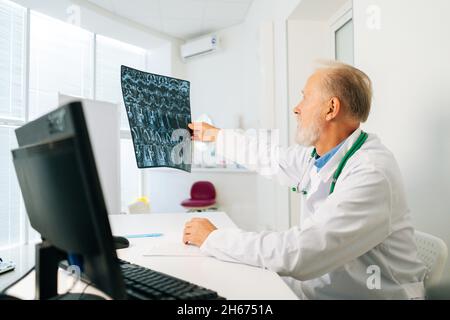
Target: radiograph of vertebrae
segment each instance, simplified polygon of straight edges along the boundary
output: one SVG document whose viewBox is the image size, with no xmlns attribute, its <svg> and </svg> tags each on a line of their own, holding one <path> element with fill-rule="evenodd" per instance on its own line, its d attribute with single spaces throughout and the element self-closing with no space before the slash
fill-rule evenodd
<svg viewBox="0 0 450 320">
<path fill-rule="evenodd" d="M 186 81 L 149 73 L 122 66 L 122 89 L 123 97 L 134 145 L 136 159 L 139 168 L 160 167 L 171 167 L 190 172 L 191 162 L 185 160 L 190 158 L 190 147 L 176 148 L 178 156 L 184 160 L 174 160 L 172 152 L 175 146 L 183 143 L 187 146 L 187 141 L 182 141 L 191 138 L 186 136 L 188 132 L 188 125 L 191 121 L 190 104 L 190 83 Z M 172 137 L 175 129 L 185 129 L 186 133 L 183 137 L 178 134 Z"/>
</svg>

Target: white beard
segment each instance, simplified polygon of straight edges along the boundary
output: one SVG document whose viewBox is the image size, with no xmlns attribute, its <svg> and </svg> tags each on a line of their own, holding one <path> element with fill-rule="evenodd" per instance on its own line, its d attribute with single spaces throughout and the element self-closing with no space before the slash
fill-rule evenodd
<svg viewBox="0 0 450 320">
<path fill-rule="evenodd" d="M 312 123 L 310 127 L 306 128 L 303 127 L 300 120 L 298 125 L 296 138 L 296 142 L 301 145 L 307 147 L 313 146 L 318 140 L 320 136 L 321 130 L 319 119 L 317 119 Z"/>
</svg>

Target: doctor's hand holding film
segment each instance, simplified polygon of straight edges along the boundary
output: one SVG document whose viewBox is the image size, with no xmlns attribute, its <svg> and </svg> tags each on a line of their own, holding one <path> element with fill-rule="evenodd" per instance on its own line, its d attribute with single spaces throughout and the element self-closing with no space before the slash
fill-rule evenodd
<svg viewBox="0 0 450 320">
<path fill-rule="evenodd" d="M 220 131 L 220 129 L 213 126 L 207 123 L 203 122 L 192 122 L 194 123 L 189 123 L 188 126 L 191 130 L 193 130 L 192 140 L 196 141 L 209 142 L 215 142 Z"/>
</svg>

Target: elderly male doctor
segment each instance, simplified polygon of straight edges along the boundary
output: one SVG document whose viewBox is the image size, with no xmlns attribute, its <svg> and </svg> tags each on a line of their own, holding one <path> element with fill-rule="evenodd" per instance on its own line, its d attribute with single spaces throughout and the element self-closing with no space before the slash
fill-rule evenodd
<svg viewBox="0 0 450 320">
<path fill-rule="evenodd" d="M 297 145 L 279 151 L 277 177 L 282 183 L 295 187 L 302 202 L 300 225 L 283 232 L 249 232 L 237 229 L 218 229 L 206 219 L 195 218 L 186 223 L 182 241 L 199 247 L 204 252 L 222 260 L 243 263 L 268 269 L 278 273 L 301 299 L 424 299 L 423 281 L 426 273 L 426 268 L 417 257 L 417 251 L 413 237 L 413 229 L 406 201 L 399 168 L 393 155 L 380 141 L 376 135 L 363 132 L 359 125 L 367 120 L 371 106 L 372 92 L 370 79 L 361 71 L 345 64 L 331 63 L 318 69 L 308 80 L 302 92 L 303 98 L 294 110 L 298 122 Z M 224 150 L 224 156 L 228 156 L 225 145 L 237 137 L 242 143 L 239 147 L 252 149 L 252 138 L 235 131 L 217 129 L 204 123 L 189 124 L 194 131 L 193 140 L 216 141 L 218 150 Z"/>
</svg>

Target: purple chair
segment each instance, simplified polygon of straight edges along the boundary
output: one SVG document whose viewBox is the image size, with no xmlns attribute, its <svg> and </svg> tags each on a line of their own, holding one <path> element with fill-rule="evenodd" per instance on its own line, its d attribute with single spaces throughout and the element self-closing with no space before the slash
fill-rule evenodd
<svg viewBox="0 0 450 320">
<path fill-rule="evenodd" d="M 216 193 L 214 185 L 208 181 L 198 181 L 193 184 L 191 188 L 190 194 L 191 198 L 186 200 L 182 201 L 181 205 L 189 211 L 187 212 L 199 212 L 209 210 L 216 210 Z"/>
</svg>

